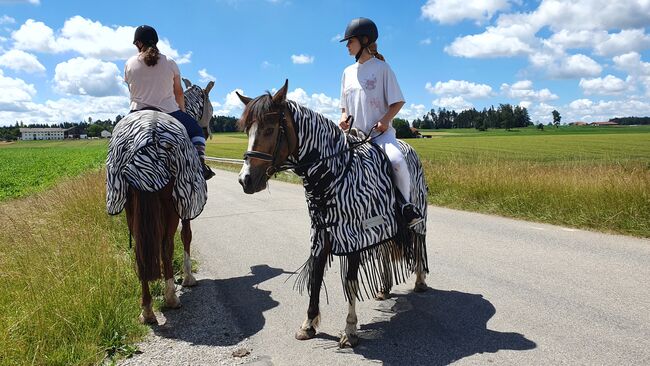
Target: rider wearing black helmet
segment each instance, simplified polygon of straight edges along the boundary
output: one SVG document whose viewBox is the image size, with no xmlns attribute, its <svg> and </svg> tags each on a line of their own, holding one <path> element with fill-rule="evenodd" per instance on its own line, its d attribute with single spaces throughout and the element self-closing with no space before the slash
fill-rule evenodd
<svg viewBox="0 0 650 366">
<path fill-rule="evenodd" d="M 156 30 L 152 27 L 147 25 L 141 25 L 135 29 L 133 44 L 138 48 L 139 54 L 132 57 L 126 62 L 124 79 L 129 87 L 131 103 L 130 107 L 131 111 L 146 109 L 152 109 L 164 112 L 175 118 L 185 127 L 192 142 L 196 148 L 200 159 L 203 164 L 203 174 L 206 179 L 210 179 L 214 174 L 210 168 L 205 164 L 205 138 L 198 122 L 185 112 L 185 102 L 180 80 L 180 71 L 174 60 L 160 53 L 157 47 L 158 37 Z"/>
<path fill-rule="evenodd" d="M 402 207 L 402 214 L 411 227 L 424 219 L 410 200 L 410 175 L 406 161 L 398 146 L 395 130 L 392 126 L 392 120 L 397 114 L 405 103 L 402 93 L 394 73 L 383 57 L 377 50 L 378 31 L 374 22 L 366 18 L 357 18 L 350 21 L 346 29 L 345 35 L 341 42 L 346 41 L 349 54 L 355 56 L 356 63 L 347 67 L 344 71 L 342 79 L 340 103 L 342 114 L 340 124 L 341 129 L 348 129 L 347 115 L 354 117 L 356 127 L 363 131 L 367 135 L 374 135 L 373 141 L 383 149 L 390 160 L 393 168 L 396 184 L 405 202 Z"/>
</svg>

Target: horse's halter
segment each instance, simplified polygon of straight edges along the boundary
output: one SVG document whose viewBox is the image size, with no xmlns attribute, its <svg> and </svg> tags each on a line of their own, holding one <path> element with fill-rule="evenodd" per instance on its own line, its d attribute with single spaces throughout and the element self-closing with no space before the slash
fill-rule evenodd
<svg viewBox="0 0 650 366">
<path fill-rule="evenodd" d="M 263 115 L 272 115 L 276 114 L 279 115 L 279 119 L 278 123 L 279 127 L 276 136 L 276 140 L 272 155 L 270 154 L 253 150 L 246 151 L 244 154 L 244 159 L 249 159 L 253 158 L 265 161 L 271 162 L 271 166 L 268 167 L 266 171 L 266 177 L 269 178 L 277 172 L 284 169 L 280 166 L 276 165 L 281 143 L 283 136 L 287 136 L 287 122 L 285 116 L 285 109 L 283 108 L 278 112 L 268 112 Z M 291 148 L 289 145 L 289 140 L 287 137 L 287 146 L 289 150 L 289 154 L 291 154 Z"/>
</svg>

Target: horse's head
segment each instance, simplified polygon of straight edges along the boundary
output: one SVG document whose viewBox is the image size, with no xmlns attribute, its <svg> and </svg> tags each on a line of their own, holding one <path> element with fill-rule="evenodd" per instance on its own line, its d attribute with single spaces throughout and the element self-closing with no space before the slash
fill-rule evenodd
<svg viewBox="0 0 650 366">
<path fill-rule="evenodd" d="M 210 130 L 209 125 L 213 112 L 213 108 L 209 98 L 209 94 L 214 85 L 214 81 L 210 81 L 205 88 L 201 88 L 200 86 L 192 84 L 188 79 L 182 78 L 186 88 L 184 92 L 185 104 L 186 112 L 199 123 L 199 126 L 203 129 L 206 139 L 210 134 Z"/>
<path fill-rule="evenodd" d="M 297 148 L 297 136 L 292 116 L 288 109 L 286 100 L 288 85 L 288 79 L 282 88 L 273 95 L 267 93 L 253 99 L 237 94 L 241 101 L 245 104 L 245 108 L 238 123 L 239 127 L 247 133 L 249 139 L 248 150 L 244 155 L 244 164 L 239 175 L 239 182 L 242 186 L 245 193 L 252 194 L 264 189 L 268 180 L 287 159 L 291 155 L 296 156 Z"/>
</svg>

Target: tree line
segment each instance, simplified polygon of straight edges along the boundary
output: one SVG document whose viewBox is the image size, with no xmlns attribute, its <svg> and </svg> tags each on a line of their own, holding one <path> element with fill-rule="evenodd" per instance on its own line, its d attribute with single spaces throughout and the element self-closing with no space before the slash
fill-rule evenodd
<svg viewBox="0 0 650 366">
<path fill-rule="evenodd" d="M 480 111 L 473 108 L 462 111 L 459 113 L 453 110 L 450 111 L 444 108 L 439 108 L 437 112 L 432 109 L 422 117 L 414 120 L 412 126 L 419 129 L 443 129 L 466 128 L 475 128 L 481 130 L 486 130 L 492 128 L 500 128 L 507 129 L 530 126 L 532 123 L 527 109 L 518 105 L 513 107 L 511 104 L 500 104 L 497 108 L 491 106 Z"/>
<path fill-rule="evenodd" d="M 613 118 L 608 121 L 612 122 L 616 122 L 620 125 L 650 125 L 650 117 L 624 117 L 622 118 Z"/>
</svg>

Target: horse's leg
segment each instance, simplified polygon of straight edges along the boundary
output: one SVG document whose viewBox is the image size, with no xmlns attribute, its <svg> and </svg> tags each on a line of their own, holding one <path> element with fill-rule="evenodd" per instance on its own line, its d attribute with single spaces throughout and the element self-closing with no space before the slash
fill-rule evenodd
<svg viewBox="0 0 650 366">
<path fill-rule="evenodd" d="M 190 246 L 192 238 L 192 233 L 191 229 L 190 220 L 182 220 L 182 224 L 181 237 L 183 243 L 184 249 L 184 257 L 183 268 L 184 276 L 182 286 L 187 287 L 196 286 L 196 280 L 192 274 L 192 269 L 190 253 Z"/>
<path fill-rule="evenodd" d="M 169 205 L 164 205 L 167 207 L 163 207 L 165 218 L 163 245 L 162 255 L 165 284 L 165 293 L 164 295 L 166 308 L 179 308 L 181 304 L 175 290 L 173 266 L 174 238 L 179 222 L 179 218 L 176 213 L 174 208 Z"/>
<path fill-rule="evenodd" d="M 416 279 L 414 288 L 414 292 L 423 292 L 427 291 L 428 287 L 426 283 L 426 272 L 422 271 L 418 271 L 417 273 L 416 271 Z"/>
<path fill-rule="evenodd" d="M 343 334 L 339 341 L 339 347 L 343 348 L 349 346 L 354 347 L 358 344 L 359 340 L 357 333 L 357 325 L 358 321 L 356 313 L 356 297 L 359 291 L 358 272 L 360 262 L 360 258 L 359 254 L 352 254 L 347 256 L 348 266 L 346 276 L 346 286 L 345 291 L 347 292 L 348 302 L 348 314 L 346 318 L 345 334 Z"/>
<path fill-rule="evenodd" d="M 305 340 L 313 338 L 316 333 L 316 329 L 319 325 L 320 319 L 319 302 L 325 266 L 326 266 L 331 247 L 329 241 L 328 241 L 318 257 L 313 258 L 313 266 L 310 275 L 310 300 L 306 319 L 299 330 L 295 333 L 295 338 L 299 340 Z"/>
<path fill-rule="evenodd" d="M 390 269 L 390 264 L 391 256 L 388 255 L 391 248 L 385 247 L 379 249 L 384 251 L 382 256 L 383 260 L 381 260 L 378 264 L 381 268 L 380 276 L 381 276 L 381 289 L 375 296 L 375 300 L 382 301 L 390 298 L 390 292 L 392 288 L 393 283 L 392 278 L 392 273 Z"/>
<path fill-rule="evenodd" d="M 141 313 L 139 317 L 140 322 L 144 324 L 148 324 L 157 323 L 157 319 L 152 309 L 152 298 L 150 293 L 149 286 L 147 281 L 141 281 L 142 290 L 141 309 Z"/>
</svg>

